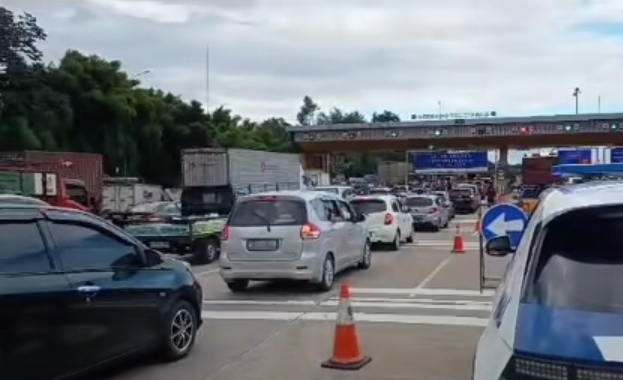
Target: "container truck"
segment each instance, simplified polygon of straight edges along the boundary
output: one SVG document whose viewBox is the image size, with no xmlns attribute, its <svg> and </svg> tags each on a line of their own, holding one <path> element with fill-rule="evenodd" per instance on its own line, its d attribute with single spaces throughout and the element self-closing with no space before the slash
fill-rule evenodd
<svg viewBox="0 0 623 380">
<path fill-rule="evenodd" d="M 237 197 L 253 193 L 277 190 L 292 190 L 301 188 L 302 165 L 298 154 L 276 153 L 272 152 L 240 149 L 206 148 L 194 148 L 182 150 L 181 155 L 183 190 L 181 197 L 182 215 L 201 215 L 213 213 L 224 215 L 229 213 Z"/>
<path fill-rule="evenodd" d="M 541 193 L 547 188 L 559 180 L 553 175 L 552 170 L 553 166 L 557 164 L 557 156 L 533 156 L 531 157 L 524 157 L 522 161 L 522 169 L 521 173 L 522 187 L 519 197 L 518 206 L 524 210 L 528 215 L 532 213 L 536 207 Z"/>
<path fill-rule="evenodd" d="M 139 204 L 167 200 L 162 187 L 157 185 L 141 183 L 138 178 L 126 178 L 110 177 L 104 179 L 101 210 L 104 212 L 124 212 Z"/>
<path fill-rule="evenodd" d="M 0 152 L 0 168 L 3 172 L 24 170 L 32 172 L 42 172 L 53 173 L 58 176 L 59 195 L 81 205 L 85 208 L 94 212 L 101 200 L 103 186 L 102 182 L 103 174 L 103 163 L 102 154 L 70 152 L 23 151 Z"/>
</svg>

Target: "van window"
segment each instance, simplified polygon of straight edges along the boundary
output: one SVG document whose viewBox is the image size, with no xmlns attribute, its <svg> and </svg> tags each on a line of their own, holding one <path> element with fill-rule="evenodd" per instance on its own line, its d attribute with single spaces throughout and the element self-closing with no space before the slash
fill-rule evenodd
<svg viewBox="0 0 623 380">
<path fill-rule="evenodd" d="M 473 189 L 465 187 L 461 188 L 457 188 L 450 190 L 449 194 L 451 198 L 470 196 L 474 195 Z"/>
<path fill-rule="evenodd" d="M 525 290 L 525 298 L 526 302 L 553 308 L 608 313 L 623 313 L 623 293 L 615 291 L 623 286 L 623 238 L 623 206 L 594 208 L 573 211 L 556 218 L 543 228 L 545 237 L 533 263 L 534 267 Z"/>
<path fill-rule="evenodd" d="M 387 212 L 387 206 L 384 200 L 378 199 L 358 199 L 350 201 L 350 203 L 358 214 L 369 214 L 383 212 Z"/>
<path fill-rule="evenodd" d="M 264 226 L 268 224 L 275 226 L 301 225 L 306 223 L 307 219 L 306 205 L 304 201 L 291 199 L 282 199 L 275 197 L 266 197 L 266 199 L 260 198 L 243 201 L 236 205 L 233 211 L 228 224 L 233 227 Z"/>
</svg>

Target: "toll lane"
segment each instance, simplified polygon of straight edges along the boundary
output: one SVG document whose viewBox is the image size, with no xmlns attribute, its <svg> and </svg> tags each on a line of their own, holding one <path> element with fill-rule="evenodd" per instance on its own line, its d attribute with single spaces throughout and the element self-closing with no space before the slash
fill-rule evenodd
<svg viewBox="0 0 623 380">
<path fill-rule="evenodd" d="M 469 378 L 474 347 L 491 310 L 493 290 L 479 291 L 479 268 L 477 238 L 470 230 L 474 228 L 474 216 L 459 216 L 456 220 L 465 231 L 464 242 L 467 248 L 464 254 L 451 254 L 456 231 L 452 226 L 437 233 L 418 232 L 416 243 L 402 246 L 399 251 L 375 250 L 372 267 L 368 270 L 352 270 L 339 277 L 334 291 L 319 294 L 310 286 L 293 283 L 257 284 L 246 292 L 234 294 L 227 289 L 217 272 L 211 272 L 199 277 L 204 289 L 203 318 L 205 323 L 197 339 L 197 349 L 186 359 L 175 363 L 161 364 L 148 361 L 137 367 L 129 366 L 106 376 L 104 380 L 165 380 L 173 377 L 194 380 L 265 380 L 294 375 L 302 379 L 384 379 L 397 380 L 464 379 Z M 373 358 L 370 364 L 355 372 L 343 372 L 320 368 L 320 363 L 331 356 L 339 301 L 339 285 L 344 282 L 351 284 L 351 301 L 362 353 Z M 504 265 L 491 265 L 492 275 L 501 276 Z"/>
</svg>

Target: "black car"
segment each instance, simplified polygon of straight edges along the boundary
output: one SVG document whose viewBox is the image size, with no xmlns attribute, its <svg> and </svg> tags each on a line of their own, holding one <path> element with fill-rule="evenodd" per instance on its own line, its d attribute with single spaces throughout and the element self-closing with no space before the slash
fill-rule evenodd
<svg viewBox="0 0 623 380">
<path fill-rule="evenodd" d="M 0 358 L 1 378 L 27 380 L 53 380 L 80 373 L 137 353 L 157 350 L 170 360 L 184 358 L 192 348 L 201 322 L 202 289 L 186 263 L 165 258 L 161 254 L 148 248 L 119 228 L 96 216 L 82 212 L 48 206 L 0 204 Z"/>
</svg>

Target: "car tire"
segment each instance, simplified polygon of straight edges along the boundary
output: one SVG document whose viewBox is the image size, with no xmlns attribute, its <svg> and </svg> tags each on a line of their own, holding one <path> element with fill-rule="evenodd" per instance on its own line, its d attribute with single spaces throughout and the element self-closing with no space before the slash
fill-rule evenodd
<svg viewBox="0 0 623 380">
<path fill-rule="evenodd" d="M 218 240 L 214 239 L 208 239 L 202 240 L 196 242 L 195 246 L 195 250 L 193 258 L 193 261 L 198 264 L 204 265 L 209 264 L 213 262 L 218 258 L 219 252 L 219 245 Z"/>
<path fill-rule="evenodd" d="M 173 304 L 171 308 L 167 313 L 164 328 L 164 342 L 162 347 L 163 351 L 164 359 L 168 361 L 175 361 L 183 358 L 189 354 L 193 347 L 195 342 L 197 330 L 199 326 L 199 317 L 196 309 L 188 301 L 180 300 Z"/>
<path fill-rule="evenodd" d="M 320 281 L 317 285 L 318 290 L 324 292 L 328 291 L 332 289 L 335 281 L 335 262 L 333 256 L 328 253 L 323 263 L 322 273 Z"/>
<path fill-rule="evenodd" d="M 236 293 L 244 292 L 248 287 L 249 283 L 249 280 L 243 279 L 238 279 L 236 280 L 230 281 L 226 283 L 228 288 L 233 292 Z"/>
<path fill-rule="evenodd" d="M 366 269 L 370 268 L 371 264 L 371 246 L 369 241 L 366 241 L 364 245 L 363 250 L 361 261 L 359 262 L 358 267 L 360 269 Z"/>
<path fill-rule="evenodd" d="M 414 227 L 412 227 L 410 231 L 410 233 L 406 239 L 406 242 L 409 243 L 413 243 L 415 240 L 414 234 L 415 234 Z"/>
<path fill-rule="evenodd" d="M 390 248 L 392 251 L 396 251 L 400 249 L 400 241 L 401 237 L 400 230 L 397 230 L 395 237 L 392 243 L 391 244 Z"/>
</svg>

